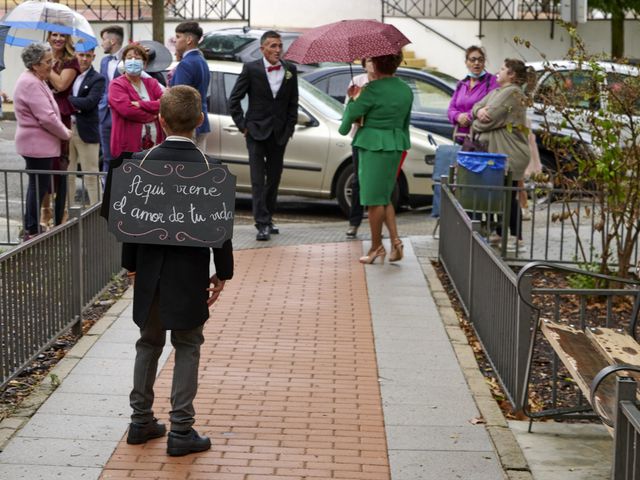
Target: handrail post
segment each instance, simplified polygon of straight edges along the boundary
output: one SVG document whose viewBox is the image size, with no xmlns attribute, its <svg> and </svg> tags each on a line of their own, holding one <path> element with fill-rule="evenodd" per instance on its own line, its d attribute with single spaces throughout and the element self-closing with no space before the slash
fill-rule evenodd
<svg viewBox="0 0 640 480">
<path fill-rule="evenodd" d="M 77 220 L 76 226 L 72 231 L 72 246 L 71 250 L 72 264 L 72 284 L 73 288 L 72 301 L 72 311 L 76 320 L 72 326 L 72 333 L 78 336 L 82 336 L 82 315 L 84 292 L 83 257 L 83 252 L 82 211 L 82 207 L 69 207 L 69 217 Z"/>
<path fill-rule="evenodd" d="M 634 402 L 636 395 L 636 382 L 631 378 L 627 377 L 617 378 L 616 391 L 616 412 L 614 438 L 612 480 L 623 480 L 631 477 L 626 477 L 627 464 L 629 460 L 628 455 L 629 448 L 632 447 L 635 451 L 635 446 L 629 445 L 629 438 L 627 432 L 629 423 L 621 407 L 622 402 Z"/>
</svg>

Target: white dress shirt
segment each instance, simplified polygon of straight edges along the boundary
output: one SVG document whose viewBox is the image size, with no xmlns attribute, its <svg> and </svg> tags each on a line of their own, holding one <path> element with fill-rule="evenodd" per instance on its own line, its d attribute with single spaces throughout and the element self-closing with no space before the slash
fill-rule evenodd
<svg viewBox="0 0 640 480">
<path fill-rule="evenodd" d="M 82 83 L 86 77 L 89 71 L 89 69 L 86 70 L 86 71 L 79 75 L 75 79 L 72 87 L 72 91 L 71 95 L 75 97 L 76 95 L 77 97 Z M 76 122 L 76 117 L 75 115 L 71 115 L 71 120 L 74 125 Z"/>
<path fill-rule="evenodd" d="M 281 86 L 284 79 L 285 73 L 284 66 L 279 61 L 275 66 L 279 64 L 281 68 L 276 70 L 268 71 L 268 67 L 273 66 L 266 60 L 263 56 L 263 62 L 265 70 L 272 92 L 274 99 Z"/>
</svg>

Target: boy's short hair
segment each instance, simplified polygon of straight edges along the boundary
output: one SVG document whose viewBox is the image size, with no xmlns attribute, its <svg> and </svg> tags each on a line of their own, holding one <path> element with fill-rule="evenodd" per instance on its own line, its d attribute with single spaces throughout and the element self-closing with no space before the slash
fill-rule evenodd
<svg viewBox="0 0 640 480">
<path fill-rule="evenodd" d="M 111 34 L 116 36 L 119 40 L 119 44 L 123 45 L 122 44 L 124 40 L 124 29 L 120 26 L 116 25 L 112 25 L 104 28 L 100 31 L 100 38 L 102 38 L 105 33 Z"/>
<path fill-rule="evenodd" d="M 190 21 L 180 23 L 175 29 L 175 32 L 178 33 L 187 34 L 191 35 L 195 37 L 197 44 L 203 36 L 203 31 L 198 22 Z"/>
<path fill-rule="evenodd" d="M 272 38 L 279 39 L 281 38 L 281 35 L 277 32 L 273 30 L 269 30 L 262 34 L 260 41 L 260 45 L 263 45 L 267 40 L 268 39 Z"/>
<path fill-rule="evenodd" d="M 201 95 L 195 88 L 185 85 L 179 85 L 166 89 L 160 100 L 160 114 L 169 129 L 173 132 L 184 133 L 193 131 L 200 124 L 200 113 L 202 112 Z"/>
</svg>

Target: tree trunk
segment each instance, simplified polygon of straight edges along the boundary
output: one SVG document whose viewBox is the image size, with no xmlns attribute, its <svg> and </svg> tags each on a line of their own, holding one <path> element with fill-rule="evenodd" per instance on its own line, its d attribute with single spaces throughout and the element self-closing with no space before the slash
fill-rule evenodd
<svg viewBox="0 0 640 480">
<path fill-rule="evenodd" d="M 164 16 L 164 0 L 152 0 L 152 36 L 153 40 L 158 42 L 164 45 L 164 25 L 165 21 Z"/>
<path fill-rule="evenodd" d="M 624 11 L 618 12 L 612 14 L 611 23 L 611 54 L 613 61 L 618 60 L 624 57 L 624 28 L 625 14 Z"/>
</svg>

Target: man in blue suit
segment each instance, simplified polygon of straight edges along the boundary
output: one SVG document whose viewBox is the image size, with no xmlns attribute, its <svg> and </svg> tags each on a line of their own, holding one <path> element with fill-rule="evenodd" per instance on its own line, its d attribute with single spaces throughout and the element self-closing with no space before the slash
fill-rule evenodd
<svg viewBox="0 0 640 480">
<path fill-rule="evenodd" d="M 211 130 L 208 118 L 207 99 L 209 90 L 210 76 L 208 65 L 200 51 L 197 47 L 203 34 L 202 29 L 197 22 L 188 21 L 179 24 L 176 28 L 176 41 L 175 45 L 176 57 L 181 60 L 174 72 L 170 82 L 170 86 L 181 85 L 187 85 L 193 87 L 200 93 L 202 101 L 202 111 L 204 115 L 204 121 L 196 130 L 196 142 L 199 148 L 206 152 L 206 137 Z"/>
<path fill-rule="evenodd" d="M 75 79 L 69 99 L 76 112 L 72 115 L 72 136 L 69 147 L 69 171 L 75 171 L 79 165 L 83 172 L 92 172 L 97 173 L 99 169 L 99 144 L 100 140 L 98 106 L 105 89 L 105 78 L 93 69 L 92 64 L 95 57 L 94 50 L 75 53 L 81 72 Z M 93 204 L 99 202 L 98 177 L 94 175 L 86 175 L 83 181 L 89 197 L 89 203 Z M 68 194 L 69 204 L 74 205 L 76 175 L 68 175 Z"/>
<path fill-rule="evenodd" d="M 105 90 L 99 104 L 100 140 L 103 160 L 102 167 L 102 171 L 107 172 L 112 159 L 110 148 L 111 124 L 111 113 L 108 104 L 108 93 L 109 85 L 112 80 L 120 75 L 117 65 L 121 58 L 121 53 L 123 49 L 124 31 L 122 27 L 115 25 L 104 28 L 100 34 L 105 55 L 100 64 L 100 74 L 106 79 Z"/>
</svg>

